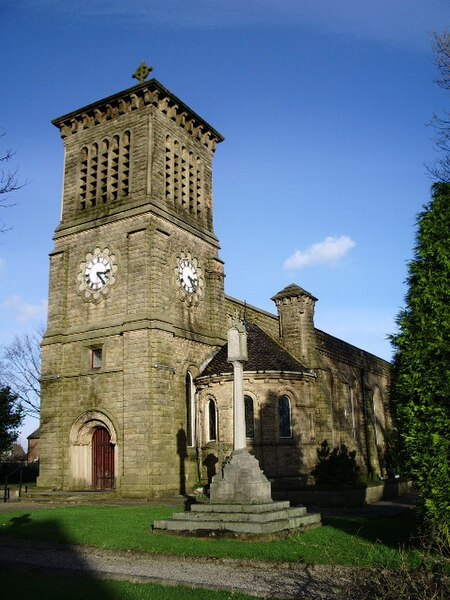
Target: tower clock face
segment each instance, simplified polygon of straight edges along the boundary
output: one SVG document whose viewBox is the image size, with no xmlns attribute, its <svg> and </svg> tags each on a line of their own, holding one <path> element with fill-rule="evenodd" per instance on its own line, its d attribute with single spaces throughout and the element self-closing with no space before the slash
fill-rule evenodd
<svg viewBox="0 0 450 600">
<path fill-rule="evenodd" d="M 88 252 L 84 260 L 80 263 L 77 278 L 77 291 L 85 300 L 97 302 L 103 298 L 108 296 L 116 279 L 115 275 L 117 271 L 116 256 L 107 248 L 96 247 L 93 252 Z"/>
<path fill-rule="evenodd" d="M 85 270 L 85 277 L 86 287 L 94 291 L 99 290 L 109 283 L 109 281 L 112 274 L 112 264 L 109 256 L 103 255 L 94 256 L 94 257 L 86 263 Z"/>
<path fill-rule="evenodd" d="M 195 293 L 198 288 L 199 278 L 197 269 L 194 265 L 191 260 L 186 258 L 181 260 L 178 268 L 178 272 L 180 284 L 182 288 L 186 293 L 191 294 Z"/>
<path fill-rule="evenodd" d="M 194 305 L 198 303 L 203 294 L 203 287 L 204 283 L 203 279 L 202 270 L 198 264 L 198 260 L 189 253 L 182 252 L 177 259 L 177 264 L 175 270 L 175 283 L 179 290 L 181 300 L 185 301 L 190 305 Z"/>
</svg>

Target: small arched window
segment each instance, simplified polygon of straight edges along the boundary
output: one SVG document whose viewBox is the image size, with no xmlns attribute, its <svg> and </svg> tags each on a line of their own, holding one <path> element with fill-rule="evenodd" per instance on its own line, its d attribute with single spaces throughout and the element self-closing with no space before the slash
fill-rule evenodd
<svg viewBox="0 0 450 600">
<path fill-rule="evenodd" d="M 195 445 L 195 413 L 196 415 L 195 406 L 195 389 L 192 374 L 188 371 L 186 374 L 186 379 L 185 383 L 186 387 L 186 433 L 187 445 L 191 447 Z"/>
<path fill-rule="evenodd" d="M 246 395 L 244 397 L 245 419 L 245 430 L 247 439 L 254 439 L 254 407 L 253 400 L 250 396 Z"/>
<path fill-rule="evenodd" d="M 279 398 L 278 405 L 279 429 L 279 438 L 292 438 L 291 410 L 291 403 L 289 397 L 284 395 Z"/>
<path fill-rule="evenodd" d="M 208 402 L 208 441 L 215 441 L 217 438 L 217 424 L 216 405 L 214 400 L 210 399 Z"/>
</svg>

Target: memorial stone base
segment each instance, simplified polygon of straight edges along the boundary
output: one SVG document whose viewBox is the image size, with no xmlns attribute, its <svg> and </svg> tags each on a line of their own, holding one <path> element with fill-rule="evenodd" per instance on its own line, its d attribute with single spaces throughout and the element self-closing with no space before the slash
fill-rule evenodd
<svg viewBox="0 0 450 600">
<path fill-rule="evenodd" d="M 258 461 L 246 450 L 238 450 L 233 452 L 229 460 L 225 464 L 220 473 L 213 478 L 210 488 L 210 504 L 193 504 L 188 511 L 173 514 L 170 520 L 155 521 L 153 529 L 163 529 L 171 531 L 192 532 L 224 531 L 248 534 L 268 534 L 298 528 L 320 525 L 320 514 L 308 514 L 305 506 L 291 507 L 288 501 L 274 502 L 271 497 L 271 485 L 259 467 Z"/>
<path fill-rule="evenodd" d="M 263 504 L 272 502 L 271 491 L 271 485 L 260 468 L 258 460 L 245 449 L 241 449 L 233 451 L 230 457 L 223 467 L 220 472 L 213 477 L 210 487 L 210 500 L 211 504 Z"/>
</svg>

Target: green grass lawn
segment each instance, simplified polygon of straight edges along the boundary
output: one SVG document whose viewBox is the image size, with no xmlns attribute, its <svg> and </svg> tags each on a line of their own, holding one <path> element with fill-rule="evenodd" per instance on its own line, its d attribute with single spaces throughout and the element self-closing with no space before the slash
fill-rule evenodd
<svg viewBox="0 0 450 600">
<path fill-rule="evenodd" d="M 229 600 L 254 600 L 254 596 L 249 596 L 245 594 L 192 588 L 181 586 L 166 586 L 150 583 L 133 583 L 122 581 L 93 579 L 95 578 L 68 575 L 44 574 L 34 570 L 23 570 L 17 571 L 0 567 L 0 586 L 2 597 L 7 598 L 23 599 L 28 598 L 51 600 L 106 600 Z"/>
<path fill-rule="evenodd" d="M 244 559 L 358 566 L 396 568 L 401 560 L 399 548 L 404 546 L 406 559 L 414 568 L 420 561 L 420 554 L 409 542 L 414 529 L 413 515 L 408 511 L 396 517 L 384 518 L 326 517 L 322 528 L 292 533 L 288 538 L 265 541 L 219 538 L 179 537 L 152 532 L 151 527 L 153 520 L 166 518 L 173 513 L 172 507 L 136 506 L 75 506 L 59 508 L 44 508 L 36 510 L 0 514 L 0 535 L 29 539 L 88 545 L 112 549 L 144 551 L 150 553 Z"/>
</svg>

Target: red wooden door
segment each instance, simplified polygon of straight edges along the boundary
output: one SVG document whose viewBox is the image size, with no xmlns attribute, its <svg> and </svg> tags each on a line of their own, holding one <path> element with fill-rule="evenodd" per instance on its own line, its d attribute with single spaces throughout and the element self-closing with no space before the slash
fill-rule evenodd
<svg viewBox="0 0 450 600">
<path fill-rule="evenodd" d="M 103 428 L 97 428 L 94 432 L 92 440 L 92 457 L 93 489 L 98 490 L 112 489 L 114 486 L 114 446 L 110 440 L 110 436 L 107 430 Z"/>
</svg>

